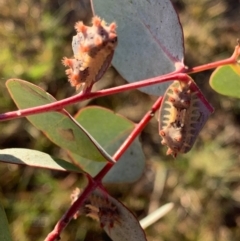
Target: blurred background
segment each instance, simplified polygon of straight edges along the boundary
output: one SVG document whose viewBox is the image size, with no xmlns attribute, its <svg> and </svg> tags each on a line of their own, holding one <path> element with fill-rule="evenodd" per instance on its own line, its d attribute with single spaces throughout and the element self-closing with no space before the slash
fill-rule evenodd
<svg viewBox="0 0 240 241">
<path fill-rule="evenodd" d="M 153 118 L 140 137 L 146 158 L 146 169 L 142 177 L 138 182 L 128 185 L 106 185 L 109 192 L 124 203 L 141 219 L 158 207 L 169 202 L 174 202 L 175 206 L 167 215 L 146 230 L 148 240 L 157 241 L 240 241 L 240 111 L 240 100 L 221 96 L 210 89 L 208 81 L 212 71 L 192 75 L 209 101 L 215 107 L 215 111 L 201 133 L 193 149 L 188 154 L 179 156 L 176 160 L 165 156 L 166 147 L 161 146 L 157 130 L 157 120 Z M 73 26 L 76 21 L 83 20 L 87 23 L 91 17 L 90 6 L 87 0 L 52 1 L 40 0 L 0 0 L 0 113 L 16 109 L 5 87 L 6 80 L 15 77 L 29 81 L 45 89 L 57 99 L 62 99 L 75 94 L 75 90 L 68 83 L 61 60 L 65 56 L 72 57 L 71 42 L 75 32 Z M 69 206 L 71 192 L 76 186 L 83 187 L 86 181 L 81 175 L 4 164 L 0 163 L 0 200 L 6 211 L 14 241 L 43 240 Z M 185 39 L 185 63 L 190 67 L 226 58 L 232 54 L 236 41 L 240 36 L 240 0 L 174 0 L 173 3 L 179 15 L 183 28 Z M 66 152 L 54 145 L 25 119 L 20 119 L 0 123 L 1 133 L 0 148 L 21 147 L 39 150 L 67 159 Z M 155 99 L 137 91 L 132 91 L 80 103 L 67 108 L 72 114 L 85 105 L 101 105 L 125 116 L 135 122 L 139 122 Z M 77 241 L 110 240 L 100 228 L 99 224 L 88 218 L 83 217 L 71 222 L 61 235 L 62 240 Z M 121 85 L 126 83 L 112 67 L 104 76 L 105 80 L 95 86 L 96 89 Z"/>
</svg>

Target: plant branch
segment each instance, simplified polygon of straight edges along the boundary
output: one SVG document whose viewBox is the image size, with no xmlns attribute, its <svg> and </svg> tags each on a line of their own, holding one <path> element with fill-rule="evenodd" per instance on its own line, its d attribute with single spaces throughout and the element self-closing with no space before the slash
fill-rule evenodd
<svg viewBox="0 0 240 241">
<path fill-rule="evenodd" d="M 78 94 L 74 96 L 58 101 L 44 105 L 40 106 L 33 107 L 21 110 L 14 111 L 1 114 L 0 115 L 0 121 L 4 121 L 23 117 L 30 115 L 39 114 L 45 112 L 55 111 L 63 109 L 65 106 L 73 104 L 88 99 L 101 97 L 114 94 L 125 91 L 139 88 L 156 84 L 174 80 L 180 80 L 185 81 L 186 79 L 186 74 L 184 73 L 180 73 L 178 72 L 183 70 L 180 70 L 175 72 L 161 76 L 156 77 L 145 80 L 132 83 L 108 89 L 100 90 L 100 91 L 83 94 Z"/>
<path fill-rule="evenodd" d="M 51 231 L 45 239 L 44 241 L 55 241 L 60 240 L 60 234 L 63 230 L 68 224 L 75 214 L 83 204 L 84 201 L 92 191 L 96 188 L 98 184 L 96 182 L 92 182 L 90 181 L 79 197 L 71 206 L 68 210 L 63 216 L 57 223 L 54 228 L 53 231 Z"/>
<path fill-rule="evenodd" d="M 144 80 L 131 83 L 125 85 L 112 88 L 89 93 L 83 93 L 85 94 L 80 93 L 68 98 L 51 103 L 45 105 L 33 107 L 21 110 L 13 111 L 1 114 L 0 115 L 0 121 L 4 121 L 12 119 L 24 117 L 29 115 L 40 114 L 40 113 L 54 111 L 63 109 L 66 106 L 85 100 L 95 98 L 101 97 L 139 88 L 157 84 L 169 81 L 179 79 L 184 81 L 186 74 L 190 74 L 199 72 L 219 67 L 220 66 L 231 64 L 236 64 L 240 54 L 240 45 L 238 44 L 235 48 L 233 55 L 229 58 L 211 63 L 206 64 L 191 68 L 189 68 L 182 66 L 177 70 L 171 73 L 164 75 L 151 78 Z"/>
<path fill-rule="evenodd" d="M 139 88 L 156 84 L 174 80 L 179 80 L 186 81 L 189 79 L 188 74 L 199 72 L 218 67 L 219 66 L 231 64 L 236 64 L 238 58 L 240 54 L 240 50 L 239 44 L 235 49 L 234 54 L 230 58 L 223 60 L 207 64 L 192 68 L 182 68 L 172 73 L 157 77 L 128 84 L 121 86 L 103 90 L 91 93 L 79 94 L 72 97 L 44 105 L 16 111 L 0 114 L 0 121 L 3 121 L 23 117 L 30 115 L 37 114 L 45 112 L 61 110 L 66 106 L 81 101 L 85 100 L 114 94 L 125 91 Z M 53 231 L 46 237 L 45 241 L 52 241 L 59 240 L 60 234 L 70 221 L 78 210 L 82 206 L 84 201 L 93 190 L 99 186 L 101 187 L 102 180 L 104 177 L 115 164 L 108 162 L 102 170 L 93 178 L 88 176 L 89 181 L 87 186 L 75 202 L 71 206 L 68 210 L 58 222 L 55 227 Z M 160 107 L 162 100 L 161 96 L 154 104 L 135 128 L 122 145 L 114 155 L 113 160 L 118 160 L 139 134 L 154 115 L 154 114 Z"/>
<path fill-rule="evenodd" d="M 131 144 L 134 140 L 142 131 L 154 115 L 156 111 L 160 108 L 162 100 L 162 97 L 159 97 L 157 101 L 153 104 L 152 108 L 146 114 L 142 119 L 136 126 L 134 129 L 125 141 L 113 156 L 112 158 L 117 161 L 123 154 L 126 150 Z M 107 173 L 111 168 L 113 165 L 112 163 L 108 163 L 95 177 L 94 180 L 97 182 L 101 183 L 102 180 Z"/>
<path fill-rule="evenodd" d="M 235 49 L 231 57 L 226 59 L 210 63 L 201 65 L 199 66 L 187 69 L 186 67 L 185 72 L 185 73 L 190 74 L 200 72 L 211 69 L 216 68 L 220 66 L 232 64 L 236 64 L 239 56 L 240 54 L 240 45 L 238 44 L 235 48 Z"/>
<path fill-rule="evenodd" d="M 78 198 L 71 206 L 68 210 L 63 216 L 57 223 L 53 231 L 50 233 L 48 235 L 44 241 L 55 241 L 60 239 L 60 235 L 63 230 L 68 224 L 75 214 L 83 204 L 84 201 L 93 190 L 99 186 L 103 185 L 102 184 L 101 182 L 103 178 L 113 166 L 113 164 L 109 162 L 108 162 L 102 170 L 93 178 L 92 178 L 88 176 L 89 181 L 87 187 L 86 187 Z M 113 156 L 112 158 L 116 161 L 120 159 L 120 158 L 126 150 L 145 127 L 154 115 L 155 113 L 160 107 L 162 101 L 162 97 L 160 97 L 153 105 L 151 109 L 147 112 L 140 122 L 139 122 L 131 133 L 121 146 Z"/>
</svg>

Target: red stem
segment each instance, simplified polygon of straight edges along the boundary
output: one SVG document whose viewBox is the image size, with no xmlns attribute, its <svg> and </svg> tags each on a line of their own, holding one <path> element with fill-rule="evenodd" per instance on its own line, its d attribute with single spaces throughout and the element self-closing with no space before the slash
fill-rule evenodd
<svg viewBox="0 0 240 241">
<path fill-rule="evenodd" d="M 216 68 L 219 66 L 228 65 L 228 64 L 232 64 L 236 63 L 236 60 L 231 58 L 229 58 L 225 60 L 222 60 L 211 63 L 206 64 L 199 66 L 191 68 L 188 69 L 187 72 L 189 74 L 200 72 L 211 69 Z"/>
<path fill-rule="evenodd" d="M 91 181 L 90 180 L 88 184 L 79 197 L 71 206 L 68 210 L 63 216 L 57 223 L 54 228 L 53 231 L 51 231 L 45 239 L 44 241 L 53 241 L 60 240 L 60 234 L 63 230 L 68 224 L 74 215 L 79 209 L 83 204 L 84 201 L 93 190 L 97 187 L 97 183 Z"/>
<path fill-rule="evenodd" d="M 102 170 L 93 178 L 92 178 L 88 176 L 89 181 L 87 186 L 78 198 L 71 206 L 68 210 L 58 222 L 55 227 L 53 231 L 49 233 L 45 240 L 46 241 L 54 241 L 59 239 L 60 238 L 60 234 L 70 221 L 74 215 L 79 209 L 83 204 L 84 201 L 87 197 L 96 187 L 101 186 L 101 182 L 103 178 L 113 166 L 113 164 L 109 162 L 108 162 Z M 150 111 L 147 112 L 140 122 L 136 125 L 134 129 L 128 137 L 117 151 L 113 156 L 113 158 L 117 161 L 131 144 L 134 140 L 141 132 L 145 127 L 154 115 L 155 113 L 160 107 L 162 101 L 162 97 L 159 97 L 158 99 L 153 105 Z"/>
<path fill-rule="evenodd" d="M 148 111 L 144 117 L 142 119 L 136 126 L 135 128 L 128 137 L 125 141 L 113 156 L 112 158 L 117 161 L 123 154 L 126 150 L 131 144 L 134 140 L 142 131 L 154 115 L 154 114 L 160 107 L 162 101 L 162 97 L 159 97 L 158 99 L 153 105 L 150 111 Z M 101 183 L 102 180 L 105 175 L 106 175 L 113 165 L 112 163 L 107 163 L 107 164 L 94 178 L 95 182 L 97 182 Z"/>
<path fill-rule="evenodd" d="M 206 64 L 200 66 L 187 69 L 183 67 L 176 71 L 165 75 L 152 78 L 128 84 L 121 86 L 89 93 L 82 94 L 78 94 L 74 96 L 58 101 L 41 106 L 38 106 L 20 110 L 0 114 L 0 121 L 4 121 L 18 118 L 40 113 L 58 110 L 62 109 L 66 106 L 88 99 L 101 97 L 114 94 L 125 91 L 139 88 L 156 84 L 178 79 L 181 80 L 184 75 L 183 73 L 187 74 L 200 72 L 203 71 L 218 67 L 219 66 L 237 63 L 237 59 L 240 53 L 240 47 L 237 45 L 233 54 L 230 58 L 224 60 L 218 61 L 212 63 Z"/>
<path fill-rule="evenodd" d="M 180 71 L 177 71 L 170 74 L 165 75 L 152 78 L 145 80 L 132 83 L 112 88 L 84 94 L 78 94 L 74 96 L 58 101 L 44 105 L 40 106 L 33 107 L 21 110 L 14 111 L 6 113 L 0 114 L 0 121 L 4 121 L 23 117 L 30 115 L 37 114 L 45 112 L 60 110 L 64 108 L 66 106 L 81 101 L 93 98 L 101 97 L 114 94 L 125 91 L 139 88 L 169 81 L 178 79 L 181 80 L 186 78 L 186 74 L 182 73 L 177 73 Z"/>
<path fill-rule="evenodd" d="M 210 63 L 195 67 L 184 70 L 186 71 L 184 72 L 190 74 L 200 72 L 211 69 L 216 68 L 220 66 L 232 64 L 236 64 L 237 62 L 237 60 L 240 54 L 240 45 L 238 44 L 235 48 L 235 49 L 231 57 L 224 60 L 222 60 Z"/>
<path fill-rule="evenodd" d="M 89 93 L 82 95 L 78 95 L 56 102 L 47 105 L 36 107 L 31 108 L 23 110 L 11 112 L 0 115 L 0 120 L 6 120 L 44 112 L 63 109 L 67 105 L 75 103 L 79 101 L 108 95 L 124 91 L 138 88 L 155 84 L 177 79 L 178 80 L 186 81 L 189 77 L 185 74 L 188 73 L 194 73 L 218 67 L 218 66 L 236 63 L 238 57 L 240 53 L 239 44 L 235 49 L 234 53 L 229 59 L 223 60 L 189 69 L 181 69 L 173 73 L 168 74 L 164 76 L 153 78 L 147 80 L 141 81 L 135 83 L 100 91 L 93 93 Z M 54 241 L 59 239 L 62 231 L 67 225 L 77 211 L 82 206 L 84 201 L 87 197 L 96 187 L 101 186 L 101 182 L 103 178 L 113 166 L 113 163 L 108 162 L 105 166 L 94 178 L 87 176 L 89 181 L 87 186 L 78 198 L 72 205 L 69 209 L 59 221 L 56 225 L 54 229 L 47 237 L 44 241 Z M 162 100 L 161 96 L 154 104 L 149 112 L 146 113 L 146 114 L 140 122 L 135 128 L 115 154 L 114 153 L 113 159 L 118 160 L 139 134 L 154 115 L 154 114 L 160 107 Z M 182 75 L 180 72 L 186 72 Z"/>
</svg>

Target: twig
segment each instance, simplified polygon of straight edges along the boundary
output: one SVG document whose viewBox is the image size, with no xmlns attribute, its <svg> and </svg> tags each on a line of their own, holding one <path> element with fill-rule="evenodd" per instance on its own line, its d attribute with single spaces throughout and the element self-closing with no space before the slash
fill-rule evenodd
<svg viewBox="0 0 240 241">
<path fill-rule="evenodd" d="M 78 198 L 72 205 L 64 215 L 57 223 L 54 228 L 52 232 L 49 233 L 45 240 L 46 241 L 54 241 L 59 240 L 60 236 L 61 233 L 70 221 L 74 215 L 79 209 L 82 205 L 84 201 L 93 190 L 97 187 L 102 185 L 101 182 L 104 177 L 113 166 L 113 164 L 109 162 L 108 162 L 102 170 L 93 178 L 89 177 L 88 175 L 89 182 L 87 186 Z M 162 97 L 160 97 L 153 105 L 151 109 L 145 115 L 140 122 L 136 126 L 132 132 L 113 156 L 112 159 L 116 160 L 117 161 L 131 144 L 134 140 L 141 132 L 145 127 L 154 115 L 157 110 L 158 110 L 160 106 L 162 101 Z"/>
</svg>

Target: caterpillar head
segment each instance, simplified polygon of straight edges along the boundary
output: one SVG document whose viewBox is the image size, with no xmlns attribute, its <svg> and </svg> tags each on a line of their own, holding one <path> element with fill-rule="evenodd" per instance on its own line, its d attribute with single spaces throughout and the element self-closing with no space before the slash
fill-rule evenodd
<svg viewBox="0 0 240 241">
<path fill-rule="evenodd" d="M 162 142 L 160 142 L 164 145 L 166 145 L 169 147 L 166 154 L 168 155 L 171 154 L 175 157 L 176 157 L 182 145 L 183 139 L 183 127 L 176 127 L 176 123 L 170 123 L 168 126 L 163 129 L 159 131 L 159 133 L 162 138 Z"/>
</svg>

